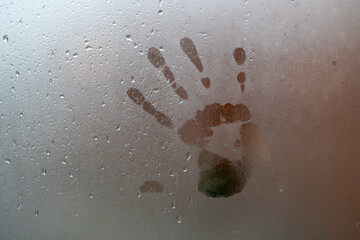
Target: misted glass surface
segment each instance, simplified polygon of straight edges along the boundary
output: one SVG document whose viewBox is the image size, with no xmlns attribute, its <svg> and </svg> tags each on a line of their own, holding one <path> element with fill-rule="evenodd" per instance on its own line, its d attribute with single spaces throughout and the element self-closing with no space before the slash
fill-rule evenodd
<svg viewBox="0 0 360 240">
<path fill-rule="evenodd" d="M 200 240 L 267 239 L 360 239 L 360 24 L 360 0 L 328 0 L 310 1 L 290 0 L 188 1 L 146 0 L 136 1 L 87 0 L 71 1 L 13 1 L 3 0 L 0 7 L 0 239 L 140 239 L 196 239 Z"/>
</svg>

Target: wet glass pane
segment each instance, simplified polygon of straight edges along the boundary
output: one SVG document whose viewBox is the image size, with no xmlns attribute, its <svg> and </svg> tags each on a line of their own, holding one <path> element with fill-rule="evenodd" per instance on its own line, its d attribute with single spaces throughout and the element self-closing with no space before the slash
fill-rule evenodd
<svg viewBox="0 0 360 240">
<path fill-rule="evenodd" d="M 13 1 L 3 0 L 0 6 L 0 239 L 197 239 L 201 240 L 266 239 L 360 239 L 360 106 L 360 46 L 360 2 L 356 0 L 302 1 L 298 0 L 258 1 L 247 0 L 235 1 L 170 1 L 164 0 L 142 1 Z"/>
</svg>

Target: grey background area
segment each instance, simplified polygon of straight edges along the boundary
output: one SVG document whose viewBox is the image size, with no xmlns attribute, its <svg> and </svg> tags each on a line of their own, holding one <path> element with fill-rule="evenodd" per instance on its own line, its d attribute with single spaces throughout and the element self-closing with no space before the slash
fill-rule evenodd
<svg viewBox="0 0 360 240">
<path fill-rule="evenodd" d="M 0 239 L 8 240 L 63 239 L 196 239 L 200 240 L 265 239 L 360 239 L 360 93 L 360 13 L 360 0 L 335 0 L 301 1 L 297 0 L 187 1 L 104 1 L 4 1 L 0 3 L 0 152 Z M 271 150 L 271 162 L 257 164 L 243 191 L 229 198 L 208 198 L 197 190 L 198 172 L 197 157 L 200 149 L 186 145 L 178 138 L 177 129 L 199 109 L 216 102 L 221 104 L 230 103 L 246 105 L 252 113 L 251 121 L 259 127 Z M 179 84 L 188 90 L 189 99 L 183 102 L 173 91 L 160 71 L 148 61 L 146 54 L 150 47 L 159 48 Z M 125 91 L 132 87 L 138 88 L 155 107 L 173 118 L 174 129 L 166 128 L 130 100 Z M 231 152 L 233 142 L 238 136 L 239 125 L 220 126 L 211 146 Z M 196 46 L 205 70 L 200 73 L 182 51 L 178 42 L 184 37 L 190 37 Z M 158 181 L 164 188 L 163 193 L 141 193 L 140 186 L 147 180 Z M 248 55 L 243 66 L 237 65 L 233 57 L 233 49 L 241 46 Z M 243 70 L 247 77 L 244 94 L 235 78 Z M 206 90 L 199 81 L 204 77 L 211 78 L 211 87 Z"/>
</svg>

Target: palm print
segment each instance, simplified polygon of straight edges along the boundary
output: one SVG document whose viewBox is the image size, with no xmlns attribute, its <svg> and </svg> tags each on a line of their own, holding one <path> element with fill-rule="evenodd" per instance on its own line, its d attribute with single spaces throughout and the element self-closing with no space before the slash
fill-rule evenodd
<svg viewBox="0 0 360 240">
<path fill-rule="evenodd" d="M 223 105 L 218 103 L 213 103 L 205 106 L 202 110 L 197 110 L 194 117 L 186 121 L 177 131 L 179 137 L 186 145 L 199 147 L 201 150 L 198 157 L 199 175 L 198 190 L 206 195 L 210 197 L 228 197 L 233 195 L 242 191 L 247 182 L 254 159 L 263 157 L 268 154 L 266 149 L 268 145 L 255 125 L 249 122 L 251 114 L 248 108 L 244 105 L 239 103 L 235 104 L 227 103 Z M 235 144 L 242 146 L 243 150 L 241 159 L 237 160 L 231 160 L 205 149 L 214 133 L 213 129 L 224 124 L 232 124 L 234 123 L 241 123 L 239 130 L 241 138 L 237 140 Z M 148 59 L 154 67 L 160 70 L 176 94 L 183 100 L 188 100 L 189 97 L 187 91 L 176 80 L 174 75 L 171 70 L 167 65 L 163 56 L 157 48 L 153 47 L 148 49 L 147 56 Z M 154 117 L 157 122 L 169 128 L 173 128 L 172 118 L 157 110 L 144 96 L 141 91 L 135 88 L 130 88 L 127 92 L 128 97 L 146 112 Z M 203 72 L 203 66 L 199 56 L 195 45 L 191 39 L 187 38 L 182 38 L 180 42 L 181 49 L 191 61 L 199 72 Z M 236 48 L 233 52 L 234 59 L 240 67 L 245 61 L 246 54 L 243 48 Z M 240 72 L 236 78 L 241 87 L 241 91 L 245 92 L 246 73 Z M 205 88 L 210 88 L 211 84 L 210 78 L 201 78 L 201 82 Z"/>
</svg>

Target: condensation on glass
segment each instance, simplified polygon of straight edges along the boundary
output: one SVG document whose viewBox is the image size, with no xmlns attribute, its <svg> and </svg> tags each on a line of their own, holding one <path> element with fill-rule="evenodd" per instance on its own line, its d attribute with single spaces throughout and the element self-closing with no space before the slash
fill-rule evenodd
<svg viewBox="0 0 360 240">
<path fill-rule="evenodd" d="M 18 1 L 5 1 L 0 2 L 0 216 L 0 239 L 215 239 L 360 239 L 360 149 L 360 94 L 360 48 L 360 2 L 355 0 L 304 1 L 294 0 L 266 1 L 165 1 Z"/>
</svg>

